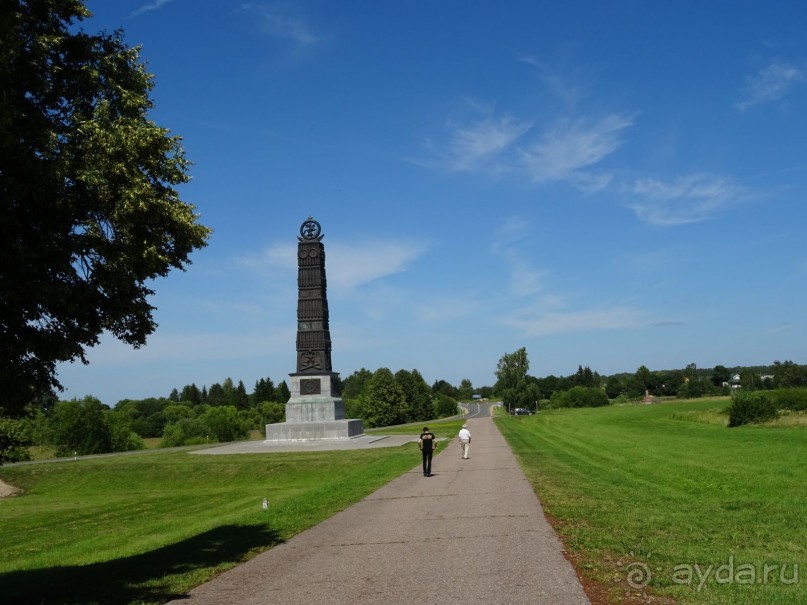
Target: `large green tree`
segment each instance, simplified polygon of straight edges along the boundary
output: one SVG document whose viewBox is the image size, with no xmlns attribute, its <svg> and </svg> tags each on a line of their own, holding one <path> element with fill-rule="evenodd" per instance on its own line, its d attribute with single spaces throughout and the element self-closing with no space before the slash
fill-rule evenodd
<svg viewBox="0 0 807 605">
<path fill-rule="evenodd" d="M 341 394 L 344 399 L 354 399 L 360 396 L 363 392 L 367 384 L 372 377 L 373 372 L 363 367 L 359 370 L 355 372 L 342 381 L 342 385 Z"/>
<path fill-rule="evenodd" d="M 434 413 L 431 389 L 417 369 L 411 371 L 401 370 L 395 373 L 394 377 L 403 390 L 406 400 L 406 407 L 405 420 L 409 422 L 430 420 Z"/>
<path fill-rule="evenodd" d="M 142 440 L 132 432 L 125 414 L 112 411 L 93 396 L 87 396 L 80 400 L 63 401 L 56 404 L 48 420 L 49 442 L 57 448 L 57 455 L 66 456 L 76 453 L 80 455 L 94 454 L 142 449 L 143 445 Z"/>
<path fill-rule="evenodd" d="M 460 401 L 471 401 L 473 394 L 473 388 L 472 383 L 470 379 L 465 378 L 461 380 L 457 395 Z"/>
<path fill-rule="evenodd" d="M 256 382 L 254 390 L 251 396 L 251 399 L 254 404 L 259 404 L 265 402 L 271 402 L 275 401 L 274 396 L 275 387 L 271 378 L 261 378 Z"/>
<path fill-rule="evenodd" d="M 405 392 L 392 373 L 388 368 L 379 368 L 367 383 L 366 396 L 365 417 L 370 427 L 388 426 L 405 422 L 407 418 L 407 404 Z"/>
<path fill-rule="evenodd" d="M 245 439 L 248 433 L 248 429 L 241 420 L 238 415 L 237 409 L 233 406 L 229 405 L 225 406 L 211 407 L 204 412 L 200 418 L 209 428 L 212 435 L 217 440 L 221 442 L 235 441 Z"/>
<path fill-rule="evenodd" d="M 279 383 L 275 389 L 275 401 L 285 404 L 290 399 L 291 395 L 290 391 L 287 384 L 285 380 Z"/>
<path fill-rule="evenodd" d="M 512 353 L 505 353 L 499 360 L 495 374 L 497 378 L 494 390 L 504 401 L 512 407 L 519 407 L 527 402 L 529 398 L 526 393 L 528 385 L 527 377 L 529 369 L 529 363 L 526 348 L 523 347 Z"/>
<path fill-rule="evenodd" d="M 156 328 L 149 302 L 151 280 L 188 265 L 190 252 L 205 245 L 211 231 L 199 223 L 194 206 L 181 201 L 174 187 L 188 181 L 188 165 L 180 139 L 148 119 L 154 80 L 140 60 L 138 49 L 125 46 L 122 32 L 91 34 L 78 27 L 90 14 L 81 0 L 4 0 L 0 5 L 0 254 L 0 378 L 1 407 L 8 413 L 17 413 L 38 394 L 59 386 L 55 364 L 78 359 L 86 363 L 85 353 L 104 331 L 138 348 Z"/>
<path fill-rule="evenodd" d="M 713 370 L 711 379 L 714 386 L 718 387 L 722 387 L 723 384 L 728 382 L 731 376 L 731 373 L 729 369 L 722 365 L 716 365 Z"/>
</svg>

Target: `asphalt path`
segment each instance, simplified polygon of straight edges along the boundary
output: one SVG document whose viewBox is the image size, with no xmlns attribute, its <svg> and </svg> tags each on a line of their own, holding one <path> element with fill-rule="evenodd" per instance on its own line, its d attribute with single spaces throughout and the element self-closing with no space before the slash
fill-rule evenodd
<svg viewBox="0 0 807 605">
<path fill-rule="evenodd" d="M 464 414 L 467 419 L 489 417 L 491 407 L 496 404 L 479 403 L 476 402 L 472 403 L 467 403 L 461 404 L 466 414 Z"/>
<path fill-rule="evenodd" d="M 473 435 L 469 460 L 462 460 L 456 439 L 442 442 L 433 461 L 433 477 L 423 477 L 419 457 L 413 460 L 413 468 L 360 502 L 316 526 L 238 566 L 172 602 L 176 605 L 311 605 L 326 604 L 377 605 L 406 605 L 420 601 L 474 605 L 478 604 L 589 605 L 571 564 L 564 558 L 562 543 L 546 520 L 538 500 L 484 404 L 470 404 L 467 423 Z"/>
</svg>

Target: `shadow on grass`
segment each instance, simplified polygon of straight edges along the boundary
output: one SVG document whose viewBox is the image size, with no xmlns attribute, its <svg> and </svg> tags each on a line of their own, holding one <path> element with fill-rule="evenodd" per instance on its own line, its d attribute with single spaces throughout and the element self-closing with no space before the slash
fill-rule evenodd
<svg viewBox="0 0 807 605">
<path fill-rule="evenodd" d="M 83 566 L 61 567 L 15 572 L 0 575 L 0 602 L 11 605 L 95 605 L 146 603 L 162 603 L 181 597 L 171 586 L 176 576 L 223 565 L 242 562 L 249 551 L 273 546 L 281 541 L 276 532 L 263 525 L 239 526 L 220 527 L 189 539 L 154 551 L 126 558 Z"/>
</svg>

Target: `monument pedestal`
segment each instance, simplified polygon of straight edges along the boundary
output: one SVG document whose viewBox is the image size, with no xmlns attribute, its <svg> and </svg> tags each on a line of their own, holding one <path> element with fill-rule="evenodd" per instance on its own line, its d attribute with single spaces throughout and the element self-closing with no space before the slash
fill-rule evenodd
<svg viewBox="0 0 807 605">
<path fill-rule="evenodd" d="M 334 373 L 322 374 L 312 374 L 296 373 L 291 375 L 291 397 L 286 405 L 286 422 L 266 425 L 266 441 L 308 440 L 323 439 L 349 439 L 363 434 L 363 422 L 359 419 L 346 419 L 344 401 L 335 394 L 335 380 L 338 375 Z"/>
<path fill-rule="evenodd" d="M 285 441 L 302 441 L 324 439 L 348 439 L 363 435 L 363 422 L 359 419 L 344 419 L 333 421 L 311 422 L 286 422 L 266 425 L 266 442 Z"/>
</svg>

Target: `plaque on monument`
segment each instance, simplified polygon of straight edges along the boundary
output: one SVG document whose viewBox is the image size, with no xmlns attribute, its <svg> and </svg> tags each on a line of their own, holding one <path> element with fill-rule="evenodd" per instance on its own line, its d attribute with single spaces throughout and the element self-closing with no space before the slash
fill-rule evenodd
<svg viewBox="0 0 807 605">
<path fill-rule="evenodd" d="M 357 419 L 345 419 L 344 403 L 338 393 L 338 373 L 332 372 L 331 347 L 325 266 L 325 250 L 321 240 L 324 236 L 319 223 L 310 216 L 301 225 L 298 238 L 298 301 L 297 310 L 296 371 L 291 375 L 291 396 L 286 405 L 286 422 L 266 425 L 266 441 L 350 438 L 363 434 L 363 422 Z"/>
</svg>

